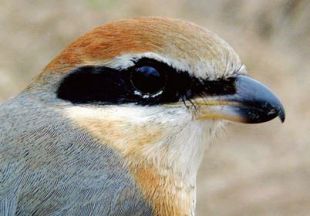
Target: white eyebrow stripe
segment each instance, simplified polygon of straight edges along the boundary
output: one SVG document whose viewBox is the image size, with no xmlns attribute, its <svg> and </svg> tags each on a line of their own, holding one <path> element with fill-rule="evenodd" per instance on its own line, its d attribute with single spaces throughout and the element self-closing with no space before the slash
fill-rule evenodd
<svg viewBox="0 0 310 216">
<path fill-rule="evenodd" d="M 171 58 L 151 52 L 147 52 L 143 53 L 133 54 L 128 54 L 122 55 L 115 57 L 112 61 L 108 62 L 107 66 L 117 69 L 125 69 L 129 67 L 134 65 L 134 62 L 140 59 L 144 58 L 148 58 L 153 59 L 166 64 L 176 69 L 177 70 L 185 71 L 189 71 L 190 70 L 190 66 L 185 61 L 175 60 Z"/>
<path fill-rule="evenodd" d="M 156 60 L 162 62 L 179 71 L 184 71 L 189 73 L 189 74 L 198 78 L 205 79 L 214 80 L 225 77 L 233 76 L 237 71 L 238 73 L 240 68 L 244 68 L 240 64 L 236 65 L 227 65 L 225 71 L 221 71 L 218 67 L 219 67 L 217 63 L 213 61 L 200 60 L 194 64 L 190 64 L 184 59 L 178 60 L 162 55 L 152 52 L 144 52 L 146 53 L 141 53 L 127 54 L 121 55 L 114 58 L 110 61 L 105 64 L 105 66 L 110 67 L 116 69 L 126 69 L 134 65 L 136 61 L 142 58 L 148 58 Z"/>
</svg>

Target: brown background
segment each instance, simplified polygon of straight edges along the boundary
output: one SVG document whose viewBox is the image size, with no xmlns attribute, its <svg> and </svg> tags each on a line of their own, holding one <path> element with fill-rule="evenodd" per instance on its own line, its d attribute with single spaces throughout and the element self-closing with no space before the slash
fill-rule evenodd
<svg viewBox="0 0 310 216">
<path fill-rule="evenodd" d="M 223 216 L 257 215 L 289 216 L 310 215 L 310 143 L 308 138 L 310 131 L 310 63 L 310 0 L 216 0 L 212 1 L 208 0 L 131 0 L 127 1 L 115 0 L 61 0 L 51 1 L 29 0 L 0 0 L 0 102 L 15 95 L 64 47 L 76 37 L 96 26 L 111 20 L 129 17 L 156 15 L 175 17 L 193 21 L 219 34 L 235 48 L 247 66 L 251 75 L 271 87 L 281 98 L 286 108 L 287 116 L 285 124 L 281 124 L 279 120 L 259 125 L 249 125 L 233 124 L 223 132 L 208 150 L 200 170 L 198 184 L 198 215 L 208 215 Z"/>
</svg>

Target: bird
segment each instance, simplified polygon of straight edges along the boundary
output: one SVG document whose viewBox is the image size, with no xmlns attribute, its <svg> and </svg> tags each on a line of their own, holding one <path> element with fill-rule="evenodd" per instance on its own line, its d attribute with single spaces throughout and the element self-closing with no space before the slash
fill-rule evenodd
<svg viewBox="0 0 310 216">
<path fill-rule="evenodd" d="M 55 57 L 30 83 L 27 87 L 16 96 L 0 104 L 0 215 L 10 216 L 35 215 L 93 215 L 124 216 L 137 215 L 172 216 L 195 215 L 196 197 L 196 178 L 206 147 L 229 121 L 252 124 L 266 122 L 278 117 L 283 122 L 285 118 L 285 110 L 279 98 L 265 85 L 249 76 L 246 68 L 233 48 L 216 34 L 194 23 L 173 18 L 159 17 L 140 17 L 109 22 L 97 27 L 75 40 Z"/>
</svg>

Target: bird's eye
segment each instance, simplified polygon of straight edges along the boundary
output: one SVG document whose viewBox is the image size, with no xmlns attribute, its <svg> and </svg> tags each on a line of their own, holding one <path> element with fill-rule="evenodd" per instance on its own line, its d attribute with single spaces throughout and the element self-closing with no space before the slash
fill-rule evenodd
<svg viewBox="0 0 310 216">
<path fill-rule="evenodd" d="M 153 95 L 158 93 L 164 89 L 166 82 L 166 75 L 161 72 L 154 67 L 150 66 L 139 66 L 141 67 L 134 68 L 131 72 L 131 82 L 134 88 L 140 93 L 144 95 Z"/>
</svg>

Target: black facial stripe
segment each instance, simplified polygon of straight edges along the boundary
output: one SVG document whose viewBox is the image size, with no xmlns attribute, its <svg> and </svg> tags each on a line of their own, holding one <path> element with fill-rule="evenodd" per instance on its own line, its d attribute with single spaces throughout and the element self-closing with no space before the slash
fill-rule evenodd
<svg viewBox="0 0 310 216">
<path fill-rule="evenodd" d="M 179 71 L 171 67 L 164 63 L 148 58 L 143 58 L 135 62 L 134 66 L 123 70 L 119 70 L 101 66 L 83 66 L 75 69 L 63 79 L 56 93 L 58 98 L 69 101 L 75 104 L 95 103 L 100 104 L 116 104 L 133 103 L 141 105 L 153 105 L 177 102 L 181 100 L 189 100 L 196 97 L 209 95 L 211 96 L 229 94 L 235 94 L 234 78 L 218 80 L 214 81 L 202 80 L 192 76 L 187 72 L 183 71 Z M 138 69 L 145 66 L 152 68 L 145 70 L 155 76 L 147 84 L 148 75 L 145 79 L 146 83 L 142 83 L 141 78 L 135 79 L 136 85 L 133 84 L 133 77 Z M 149 87 L 153 93 L 141 92 L 136 86 L 144 90 L 148 88 L 148 85 L 152 85 L 152 82 L 158 82 L 160 83 Z M 158 92 L 155 93 L 154 89 L 158 88 Z M 153 72 L 153 67 L 158 73 Z M 162 77 L 158 80 L 158 74 Z"/>
</svg>

